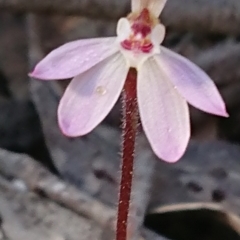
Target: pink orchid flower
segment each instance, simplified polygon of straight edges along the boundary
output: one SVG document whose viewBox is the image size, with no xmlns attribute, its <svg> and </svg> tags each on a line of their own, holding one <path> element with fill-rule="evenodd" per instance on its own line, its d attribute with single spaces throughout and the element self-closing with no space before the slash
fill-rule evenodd
<svg viewBox="0 0 240 240">
<path fill-rule="evenodd" d="M 198 67 L 185 58 L 160 45 L 165 37 L 165 27 L 159 22 L 158 18 L 167 0 L 132 0 L 132 11 L 127 18 L 121 18 L 117 25 L 117 37 L 86 39 L 70 42 L 54 50 L 38 64 L 30 76 L 45 80 L 73 78 L 62 97 L 58 110 L 58 118 L 60 127 L 65 135 L 74 137 L 84 135 L 90 132 L 103 120 L 113 107 L 120 95 L 130 68 L 137 68 L 137 92 L 139 112 L 143 128 L 155 154 L 159 157 L 169 162 L 176 162 L 184 153 L 190 137 L 190 122 L 187 102 L 196 107 L 206 112 L 222 116 L 228 116 L 224 103 L 216 87 L 211 79 Z"/>
</svg>

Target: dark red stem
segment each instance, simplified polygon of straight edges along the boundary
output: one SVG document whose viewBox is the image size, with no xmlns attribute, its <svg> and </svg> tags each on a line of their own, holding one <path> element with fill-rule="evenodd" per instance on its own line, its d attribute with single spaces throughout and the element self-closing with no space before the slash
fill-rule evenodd
<svg viewBox="0 0 240 240">
<path fill-rule="evenodd" d="M 136 90 L 136 78 L 137 74 L 135 69 L 130 69 L 126 80 L 122 96 L 123 114 L 123 133 L 122 156 L 122 160 L 121 177 L 119 197 L 118 208 L 117 222 L 116 235 L 116 240 L 127 240 L 128 224 L 128 217 L 130 204 L 132 183 L 133 174 L 133 170 L 135 147 L 135 140 L 137 131 L 138 121 L 138 112 Z"/>
</svg>

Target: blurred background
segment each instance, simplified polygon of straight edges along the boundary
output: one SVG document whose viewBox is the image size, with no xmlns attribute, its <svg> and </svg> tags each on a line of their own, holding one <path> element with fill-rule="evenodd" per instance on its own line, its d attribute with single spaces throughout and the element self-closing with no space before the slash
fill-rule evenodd
<svg viewBox="0 0 240 240">
<path fill-rule="evenodd" d="M 43 82 L 29 78 L 28 73 L 39 60 L 53 49 L 68 41 L 84 38 L 114 36 L 118 19 L 130 12 L 130 0 L 71 0 L 67 1 L 57 0 L 20 0 L 12 1 L 0 0 L 0 206 L 1 230 L 0 239 L 21 240 L 44 239 L 55 240 L 96 239 L 111 240 L 113 236 L 109 226 L 116 207 L 119 172 L 119 157 L 121 138 L 121 105 L 119 101 L 104 122 L 90 134 L 81 138 L 71 139 L 63 136 L 58 128 L 56 115 L 58 103 L 69 80 Z M 236 240 L 240 239 L 240 99 L 240 0 L 168 0 L 160 19 L 168 30 L 163 45 L 187 57 L 207 72 L 217 85 L 226 103 L 230 117 L 226 119 L 203 113 L 191 107 L 192 138 L 186 153 L 178 163 L 170 165 L 158 160 L 153 154 L 143 134 L 139 133 L 133 194 L 132 199 L 136 202 L 137 220 L 141 234 L 144 239 L 158 240 Z M 99 210 L 91 210 L 95 203 Z"/>
</svg>

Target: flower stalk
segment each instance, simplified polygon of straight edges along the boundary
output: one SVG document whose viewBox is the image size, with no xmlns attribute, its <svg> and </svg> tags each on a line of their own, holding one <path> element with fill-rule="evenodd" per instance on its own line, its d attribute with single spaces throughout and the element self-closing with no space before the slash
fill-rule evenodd
<svg viewBox="0 0 240 240">
<path fill-rule="evenodd" d="M 137 73 L 135 69 L 131 68 L 128 73 L 127 77 L 122 94 L 123 120 L 123 126 L 122 130 L 123 132 L 122 155 L 122 159 L 121 176 L 119 196 L 118 207 L 117 221 L 116 234 L 116 240 L 126 240 L 128 233 L 128 217 L 130 205 L 131 194 L 133 174 L 134 161 L 135 151 L 135 142 L 137 131 L 138 124 L 139 120 L 138 111 L 136 89 L 136 79 Z"/>
</svg>

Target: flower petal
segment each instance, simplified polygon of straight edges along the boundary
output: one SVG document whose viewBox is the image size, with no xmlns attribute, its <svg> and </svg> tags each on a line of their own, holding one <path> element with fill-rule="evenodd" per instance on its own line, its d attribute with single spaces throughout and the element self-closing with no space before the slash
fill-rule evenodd
<svg viewBox="0 0 240 240">
<path fill-rule="evenodd" d="M 125 41 L 123 40 L 128 39 L 131 34 L 132 31 L 130 23 L 128 19 L 126 18 L 123 18 L 119 19 L 119 20 L 117 24 L 117 36 L 118 42 Z"/>
<path fill-rule="evenodd" d="M 143 128 L 155 154 L 159 157 L 168 162 L 175 162 L 183 155 L 188 143 L 190 135 L 190 124 L 188 107 L 186 102 L 175 89 L 173 85 L 161 70 L 156 62 L 154 58 L 149 58 L 143 65 L 138 74 L 138 83 L 137 87 L 139 110 Z"/>
<path fill-rule="evenodd" d="M 132 0 L 132 12 L 139 12 L 143 10 L 144 8 L 148 8 L 151 13 L 152 14 L 156 17 L 160 17 L 159 16 L 163 9 L 165 5 L 167 0 Z"/>
<path fill-rule="evenodd" d="M 58 118 L 60 127 L 65 135 L 74 137 L 84 135 L 88 133 L 100 123 L 105 118 L 116 102 L 121 92 L 128 72 L 128 68 L 124 59 L 121 53 L 116 53 L 91 69 L 74 78 L 67 88 L 60 102 L 58 110 Z"/>
<path fill-rule="evenodd" d="M 151 35 L 151 43 L 152 41 L 153 45 L 157 45 L 159 49 L 159 46 L 163 41 L 165 37 L 166 29 L 165 31 L 165 26 L 161 24 L 157 24 L 153 29 Z"/>
<path fill-rule="evenodd" d="M 54 50 L 47 55 L 43 60 L 38 63 L 33 72 L 29 74 L 32 77 L 48 80 L 53 79 L 64 79 L 73 77 L 80 74 L 89 69 L 106 58 L 112 55 L 118 51 L 114 44 L 116 40 L 115 36 L 114 37 L 106 38 L 84 39 L 75 41 L 67 43 Z"/>
<path fill-rule="evenodd" d="M 161 47 L 160 54 L 156 55 L 156 59 L 159 65 L 163 70 L 167 76 L 173 83 L 178 90 L 187 101 L 195 107 L 200 109 L 206 112 L 222 116 L 228 116 L 225 106 L 224 102 L 217 89 L 213 81 L 208 77 L 206 73 L 197 66 L 182 56 L 168 49 Z"/>
</svg>

